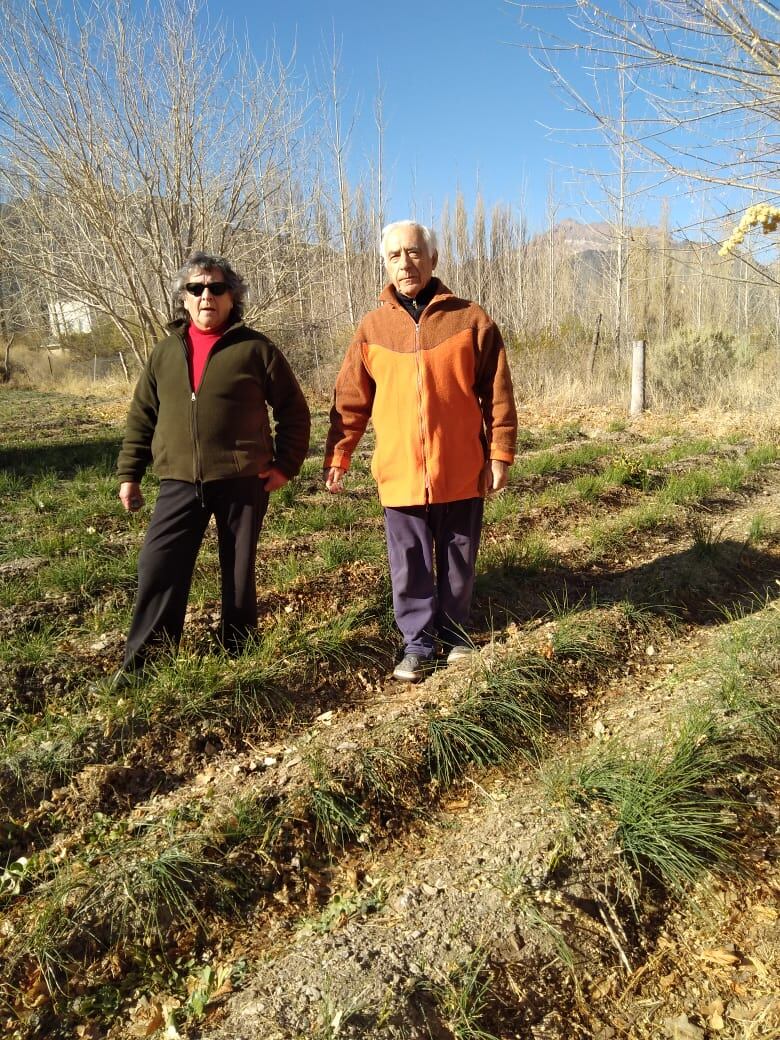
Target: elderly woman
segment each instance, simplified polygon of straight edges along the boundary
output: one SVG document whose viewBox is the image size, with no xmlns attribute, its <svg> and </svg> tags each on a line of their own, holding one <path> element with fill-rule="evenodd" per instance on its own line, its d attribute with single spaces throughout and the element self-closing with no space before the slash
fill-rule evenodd
<svg viewBox="0 0 780 1040">
<path fill-rule="evenodd" d="M 123 663 L 114 683 L 124 685 L 143 669 L 150 648 L 161 645 L 174 650 L 180 641 L 196 557 L 212 514 L 216 522 L 222 590 L 221 639 L 228 652 L 238 653 L 257 622 L 255 567 L 257 542 L 270 495 L 298 473 L 308 448 L 310 425 L 309 408 L 287 361 L 268 338 L 242 323 L 246 285 L 225 259 L 199 252 L 192 255 L 172 280 L 177 319 L 169 325 L 169 334 L 154 347 L 135 390 L 118 463 L 119 497 L 127 511 L 138 511 L 144 502 L 139 483 L 150 461 L 161 480 L 159 493 L 138 564 L 138 591 Z M 275 428 L 272 434 L 267 407 L 273 412 Z"/>
</svg>

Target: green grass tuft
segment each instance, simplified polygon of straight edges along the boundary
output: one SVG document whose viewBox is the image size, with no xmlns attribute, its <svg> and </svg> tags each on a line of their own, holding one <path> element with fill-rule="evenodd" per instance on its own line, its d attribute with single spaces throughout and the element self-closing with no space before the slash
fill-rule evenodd
<svg viewBox="0 0 780 1040">
<path fill-rule="evenodd" d="M 321 841 L 331 853 L 363 837 L 367 823 L 366 813 L 357 800 L 347 794 L 343 785 L 333 777 L 330 782 L 324 781 L 312 785 L 306 796 L 315 830 L 315 840 Z"/>
<path fill-rule="evenodd" d="M 596 819 L 606 818 L 614 829 L 614 840 L 618 849 L 640 875 L 646 873 L 678 893 L 694 883 L 705 869 L 725 864 L 733 857 L 733 801 L 716 790 L 716 781 L 723 783 L 734 766 L 734 746 L 712 714 L 694 714 L 686 720 L 672 746 L 652 746 L 634 752 L 614 742 L 602 746 L 576 767 L 567 781 L 569 799 L 596 811 Z"/>
<path fill-rule="evenodd" d="M 497 1040 L 494 1034 L 485 1028 L 484 1020 L 491 998 L 493 975 L 488 965 L 487 951 L 478 950 L 454 969 L 442 984 L 435 988 L 435 996 L 446 1025 L 454 1040 Z"/>
</svg>

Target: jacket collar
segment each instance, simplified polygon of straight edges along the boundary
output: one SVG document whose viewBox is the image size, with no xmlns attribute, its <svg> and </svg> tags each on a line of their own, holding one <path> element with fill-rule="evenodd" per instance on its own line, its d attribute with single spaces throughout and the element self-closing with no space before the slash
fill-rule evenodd
<svg viewBox="0 0 780 1040">
<path fill-rule="evenodd" d="M 170 322 L 166 326 L 167 332 L 175 333 L 184 338 L 190 323 L 187 319 L 178 318 Z M 237 321 L 227 326 L 221 334 L 220 339 L 237 329 L 244 327 L 244 321 Z"/>
<path fill-rule="evenodd" d="M 395 288 L 392 283 L 388 283 L 384 288 L 380 294 L 379 299 L 380 303 L 397 308 L 403 309 L 401 303 L 399 302 Z M 440 279 L 436 278 L 438 284 L 435 292 L 431 300 L 429 301 L 428 306 L 438 301 L 455 296 L 452 292 Z"/>
</svg>

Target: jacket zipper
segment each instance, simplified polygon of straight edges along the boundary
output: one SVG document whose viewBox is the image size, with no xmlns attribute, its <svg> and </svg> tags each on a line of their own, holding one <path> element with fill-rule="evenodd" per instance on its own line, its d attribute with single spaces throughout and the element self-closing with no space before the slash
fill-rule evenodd
<svg viewBox="0 0 780 1040">
<path fill-rule="evenodd" d="M 191 386 L 191 411 L 190 416 L 193 445 L 193 468 L 196 496 L 203 506 L 204 504 L 202 470 L 202 460 L 199 441 L 197 417 L 197 394 L 195 388 Z M 212 354 L 224 337 L 234 326 L 226 330 L 210 351 L 201 374 L 200 385 L 202 385 Z M 186 343 L 182 338 L 182 343 L 186 367 L 189 372 L 189 358 Z"/>
<path fill-rule="evenodd" d="M 430 482 L 426 451 L 425 428 L 425 423 L 423 403 L 422 354 L 420 340 L 420 323 L 415 321 L 415 348 L 417 376 L 418 415 L 421 445 L 422 463 L 424 483 L 425 501 L 426 507 L 430 501 Z"/>
<path fill-rule="evenodd" d="M 193 473 L 196 496 L 202 506 L 204 502 L 202 475 L 202 464 L 198 434 L 197 411 L 197 396 L 195 390 L 191 385 L 190 425 L 192 433 L 193 455 Z M 182 338 L 182 344 L 186 369 L 189 371 L 189 360 L 186 342 Z"/>
<path fill-rule="evenodd" d="M 418 423 L 420 440 L 424 483 L 425 501 L 427 507 L 430 503 L 430 478 L 426 452 L 425 427 L 423 404 L 422 365 L 422 352 L 420 340 L 420 325 L 425 312 L 432 301 L 423 308 L 417 322 L 403 307 L 399 308 L 412 320 L 415 327 L 415 354 L 417 394 L 418 402 Z"/>
<path fill-rule="evenodd" d="M 203 495 L 202 464 L 198 432 L 197 413 L 197 397 L 194 389 L 191 394 L 191 420 L 193 435 L 193 460 L 196 494 L 199 501 L 203 504 Z"/>
</svg>

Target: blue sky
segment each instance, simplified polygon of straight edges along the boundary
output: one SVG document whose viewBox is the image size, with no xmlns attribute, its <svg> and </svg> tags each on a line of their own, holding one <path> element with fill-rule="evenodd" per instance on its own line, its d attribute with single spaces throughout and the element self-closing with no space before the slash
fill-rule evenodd
<svg viewBox="0 0 780 1040">
<path fill-rule="evenodd" d="M 232 20 L 240 35 L 247 31 L 256 53 L 262 54 L 274 39 L 283 56 L 297 46 L 296 66 L 313 70 L 329 58 L 334 37 L 341 50 L 340 79 L 351 104 L 357 104 L 360 112 L 351 143 L 352 170 L 363 168 L 377 141 L 372 112 L 380 74 L 384 98 L 386 175 L 389 195 L 388 218 L 400 218 L 413 212 L 421 220 L 436 219 L 445 196 L 453 203 L 456 191 L 461 190 L 470 209 L 478 183 L 487 206 L 500 202 L 525 205 L 532 225 L 542 226 L 549 181 L 554 170 L 562 194 L 569 176 L 554 164 L 571 161 L 570 146 L 554 143 L 540 122 L 560 125 L 566 118 L 543 73 L 520 47 L 517 9 L 500 0 L 451 0 L 442 4 L 421 3 L 397 6 L 350 0 L 283 0 L 275 3 L 207 0 L 209 14 Z"/>
</svg>

